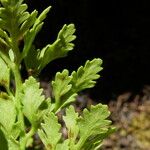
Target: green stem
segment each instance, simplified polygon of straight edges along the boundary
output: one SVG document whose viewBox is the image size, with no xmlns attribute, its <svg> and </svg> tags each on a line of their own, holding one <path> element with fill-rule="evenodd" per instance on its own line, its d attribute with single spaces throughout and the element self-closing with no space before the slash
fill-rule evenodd
<svg viewBox="0 0 150 150">
<path fill-rule="evenodd" d="M 25 150 L 26 145 L 29 139 L 34 135 L 37 130 L 33 125 L 32 128 L 30 130 L 25 136 L 22 140 L 20 144 L 20 146 L 21 150 Z"/>
<path fill-rule="evenodd" d="M 16 96 L 18 97 L 18 95 L 20 91 L 22 88 L 22 81 L 19 69 L 19 65 L 18 67 L 17 65 L 13 63 L 12 67 L 12 71 L 14 75 L 15 81 L 16 90 L 15 95 Z"/>
<path fill-rule="evenodd" d="M 76 145 L 75 146 L 75 150 L 77 150 L 81 149 L 85 142 L 87 138 L 85 137 L 84 137 L 80 138 L 80 139 Z"/>
<path fill-rule="evenodd" d="M 24 117 L 22 107 L 20 96 L 20 93 L 22 89 L 22 82 L 20 73 L 19 68 L 19 66 L 18 65 L 14 63 L 12 66 L 12 71 L 14 75 L 15 81 L 16 90 L 15 91 L 16 106 L 18 114 L 18 122 L 22 123 L 21 124 L 21 131 L 20 140 L 20 144 L 21 150 L 25 150 L 25 145 L 21 143 L 23 142 L 21 141 L 24 141 L 25 135 L 25 130 Z M 24 147 L 21 147 L 21 145 L 24 145 Z"/>
<path fill-rule="evenodd" d="M 21 56 L 18 45 L 18 41 L 17 41 L 15 36 L 12 36 L 12 49 L 14 53 L 15 57 L 15 63 L 19 65 L 20 61 L 19 60 Z"/>
<path fill-rule="evenodd" d="M 22 81 L 19 68 L 19 65 L 18 65 L 10 60 L 8 56 L 1 51 L 0 52 L 0 56 L 5 62 L 9 67 L 13 73 L 15 80 L 15 87 L 16 85 L 15 89 L 16 87 L 15 92 L 15 105 L 17 110 L 18 118 L 18 122 L 22 123 L 21 124 L 21 130 L 20 145 L 24 145 L 24 147 L 21 147 L 21 150 L 25 150 L 26 142 L 25 144 L 21 144 L 22 140 L 23 142 L 26 137 L 25 130 L 24 117 L 23 113 L 22 108 L 22 106 L 20 98 L 20 93 L 22 89 Z"/>
<path fill-rule="evenodd" d="M 20 74 L 19 67 L 16 65 L 15 64 L 13 68 L 14 78 L 15 76 L 16 90 L 15 95 L 17 102 L 16 100 L 17 104 L 18 112 L 19 116 L 18 114 L 18 119 L 21 123 L 21 128 L 23 132 L 22 133 L 20 140 L 20 148 L 21 150 L 25 150 L 26 145 L 28 140 L 29 139 L 35 134 L 36 130 L 37 130 L 35 126 L 32 125 L 32 127 L 30 131 L 26 134 L 25 131 L 24 116 L 22 111 L 21 100 L 20 102 L 20 97 L 19 93 L 21 92 L 22 88 L 22 83 Z"/>
</svg>

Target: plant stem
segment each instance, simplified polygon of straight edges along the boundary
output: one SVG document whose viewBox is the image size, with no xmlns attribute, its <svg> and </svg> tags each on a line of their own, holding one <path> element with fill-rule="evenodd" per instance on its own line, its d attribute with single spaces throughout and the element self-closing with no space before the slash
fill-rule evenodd
<svg viewBox="0 0 150 150">
<path fill-rule="evenodd" d="M 22 107 L 20 97 L 20 93 L 22 89 L 22 81 L 19 68 L 19 64 L 18 66 L 17 63 L 12 62 L 8 57 L 8 56 L 1 51 L 0 52 L 0 56 L 5 62 L 9 67 L 13 73 L 15 80 L 15 104 L 18 116 L 17 115 L 18 119 L 18 122 L 22 123 L 21 124 L 21 130 L 20 145 L 21 150 L 25 150 L 26 143 L 29 136 L 31 136 L 31 133 L 33 133 L 33 129 L 32 128 L 31 132 L 28 133 L 28 137 L 25 133 L 24 117 L 22 110 Z M 8 91 L 10 90 L 8 89 L 7 89 Z"/>
<path fill-rule="evenodd" d="M 24 141 L 25 135 L 25 130 L 24 117 L 22 109 L 22 106 L 20 97 L 20 93 L 22 89 L 22 81 L 19 69 L 19 66 L 17 64 L 13 63 L 12 67 L 12 71 L 14 75 L 15 81 L 15 87 L 16 85 L 15 94 L 16 106 L 18 113 L 18 122 L 22 123 L 21 124 L 21 129 L 20 142 L 20 146 L 21 148 L 21 150 L 25 150 L 26 143 L 24 144 L 21 143 Z M 25 145 L 23 146 L 22 147 L 21 145 Z"/>
<path fill-rule="evenodd" d="M 15 34 L 12 34 L 12 49 L 14 53 L 15 58 L 14 62 L 19 65 L 20 61 L 19 63 L 19 60 L 21 56 L 18 45 L 18 42 L 16 38 Z"/>
<path fill-rule="evenodd" d="M 21 77 L 20 73 L 19 68 L 18 66 L 14 64 L 13 69 L 13 73 L 15 78 L 16 88 L 15 96 L 17 105 L 18 113 L 18 121 L 20 121 L 21 122 L 22 136 L 20 139 L 20 148 L 21 150 L 25 150 L 26 145 L 28 140 L 29 139 L 34 135 L 37 129 L 32 124 L 32 127 L 30 131 L 26 134 L 25 131 L 24 116 L 22 110 L 21 102 L 20 99 L 20 95 L 19 95 L 22 89 L 22 84 Z"/>
<path fill-rule="evenodd" d="M 16 90 L 15 95 L 16 96 L 18 97 L 18 95 L 20 91 L 22 88 L 22 81 L 19 69 L 19 68 L 20 67 L 15 64 L 13 64 L 12 67 L 12 71 L 14 75 L 15 81 Z"/>
<path fill-rule="evenodd" d="M 25 136 L 22 140 L 22 143 L 21 141 L 20 146 L 21 150 L 24 150 L 29 139 L 34 135 L 37 130 L 33 125 L 30 130 Z"/>
</svg>

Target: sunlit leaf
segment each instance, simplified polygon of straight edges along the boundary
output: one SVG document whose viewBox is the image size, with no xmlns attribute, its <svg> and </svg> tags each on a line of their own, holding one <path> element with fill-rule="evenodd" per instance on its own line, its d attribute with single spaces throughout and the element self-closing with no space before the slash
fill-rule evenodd
<svg viewBox="0 0 150 150">
<path fill-rule="evenodd" d="M 102 60 L 98 58 L 97 60 L 96 58 L 91 61 L 88 60 L 85 64 L 85 66 L 81 66 L 77 71 L 77 72 L 73 71 L 71 75 L 72 77 L 72 83 L 71 81 L 72 87 L 73 89 L 78 92 L 79 91 L 83 90 L 87 88 L 93 88 L 96 83 L 96 81 L 94 81 L 100 77 L 101 76 L 97 73 L 102 70 L 101 64 L 102 66 Z"/>
<path fill-rule="evenodd" d="M 44 123 L 41 124 L 42 129 L 39 130 L 38 133 L 42 141 L 46 148 L 51 150 L 55 150 L 56 146 L 59 141 L 61 137 L 60 129 L 61 127 L 59 123 L 58 124 L 58 119 L 55 115 L 55 114 L 51 112 L 50 114 L 44 117 Z"/>
<path fill-rule="evenodd" d="M 42 111 L 44 111 L 43 107 L 42 109 L 42 106 L 45 102 L 46 107 L 45 110 L 48 106 L 48 104 L 45 99 L 44 95 L 42 95 L 42 89 L 39 88 L 39 83 L 32 77 L 31 76 L 28 80 L 27 79 L 23 85 L 23 95 L 21 97 L 23 105 L 23 110 L 24 114 L 28 119 L 31 123 L 31 124 L 35 125 L 38 124 L 38 123 L 41 118 L 43 114 Z"/>
</svg>

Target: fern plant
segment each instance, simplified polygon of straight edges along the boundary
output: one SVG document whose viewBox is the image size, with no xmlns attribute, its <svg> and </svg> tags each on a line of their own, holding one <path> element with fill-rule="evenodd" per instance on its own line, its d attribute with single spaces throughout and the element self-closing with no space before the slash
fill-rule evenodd
<svg viewBox="0 0 150 150">
<path fill-rule="evenodd" d="M 47 45 L 41 49 L 36 49 L 34 42 L 36 36 L 41 29 L 44 23 L 43 22 L 51 7 L 46 8 L 40 15 L 36 9 L 30 13 L 27 10 L 27 5 L 21 0 L 0 0 L 0 77 L 0 86 L 6 89 L 0 92 L 0 149 L 5 150 L 5 149 L 14 150 L 24 150 L 32 146 L 35 135 L 39 137 L 47 150 L 97 150 L 101 145 L 102 140 L 115 130 L 111 126 L 111 121 L 107 119 L 110 114 L 106 105 L 99 104 L 91 107 L 90 109 L 84 109 L 82 114 L 78 114 L 75 109 L 71 104 L 75 101 L 79 91 L 83 90 L 87 88 L 92 88 L 96 82 L 95 80 L 99 78 L 98 72 L 102 70 L 101 63 L 102 65 L 102 60 L 98 58 L 86 62 L 85 65 L 80 67 L 76 72 L 74 70 L 71 74 L 66 69 L 61 72 L 56 73 L 54 80 L 52 81 L 53 97 L 46 98 L 43 94 L 43 89 L 40 89 L 40 85 L 37 78 L 43 68 L 52 61 L 58 58 L 65 57 L 68 52 L 72 50 L 74 46 L 73 42 L 77 36 L 74 35 L 75 31 L 74 24 L 64 25 L 58 34 L 57 39 L 51 44 Z M 67 131 L 67 138 L 63 138 L 61 131 L 62 126 L 58 121 L 57 113 L 67 106 L 65 115 L 63 117 Z M 29 76 L 25 81 L 22 79 L 21 74 L 22 63 L 24 63 Z M 10 86 L 13 79 L 15 82 L 15 87 Z M 21 40 L 24 44 L 23 47 L 19 45 Z"/>
</svg>

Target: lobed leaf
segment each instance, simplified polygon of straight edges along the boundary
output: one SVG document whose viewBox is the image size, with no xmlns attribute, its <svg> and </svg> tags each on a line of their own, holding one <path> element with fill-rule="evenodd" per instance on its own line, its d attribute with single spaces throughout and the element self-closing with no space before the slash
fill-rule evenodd
<svg viewBox="0 0 150 150">
<path fill-rule="evenodd" d="M 40 73 L 43 68 L 49 63 L 54 60 L 58 58 L 65 57 L 69 51 L 73 49 L 74 45 L 72 42 L 76 37 L 74 34 L 75 30 L 75 28 L 73 24 L 68 24 L 70 25 L 64 25 L 62 29 L 60 31 L 55 42 L 53 44 L 49 44 L 46 46 L 41 50 L 34 50 L 34 53 L 32 50 L 32 42 L 35 36 L 35 33 L 33 29 L 31 29 L 29 33 L 28 32 L 25 38 L 25 43 L 26 43 L 23 51 L 25 52 L 23 53 L 27 53 L 27 51 L 30 51 L 25 59 L 25 63 L 28 70 L 32 69 L 35 72 Z M 33 54 L 33 52 L 35 56 L 34 63 L 28 63 L 31 61 L 28 61 L 31 57 Z M 41 26 L 44 25 L 39 22 L 41 21 L 37 21 L 37 23 L 34 23 L 38 26 L 37 27 L 41 25 Z M 44 15 L 44 17 L 40 15 L 41 16 L 39 20 L 41 20 L 46 17 Z M 45 12 L 47 12 L 46 10 Z M 38 63 L 38 67 L 37 65 Z M 33 65 L 34 64 L 36 65 Z"/>
<path fill-rule="evenodd" d="M 62 73 L 58 72 L 55 77 L 55 81 L 52 81 L 53 90 L 53 94 L 54 92 L 56 102 L 59 101 L 60 97 L 61 97 L 68 92 L 71 88 L 72 87 L 71 84 L 69 84 L 72 78 L 69 76 L 69 74 L 68 70 L 63 70 L 63 71 Z"/>
<path fill-rule="evenodd" d="M 102 69 L 101 65 L 102 63 L 101 59 L 94 59 L 91 61 L 87 61 L 84 67 L 83 66 L 78 69 L 77 72 L 73 71 L 70 77 L 69 74 L 68 70 L 64 69 L 62 73 L 58 72 L 55 77 L 55 80 L 53 81 L 52 82 L 53 91 L 55 104 L 55 111 L 57 111 L 61 108 L 65 107 L 67 105 L 72 102 L 74 102 L 78 92 L 84 89 L 93 87 L 97 81 L 94 81 L 100 77 L 97 73 Z"/>
<path fill-rule="evenodd" d="M 74 34 L 75 30 L 74 24 L 70 24 L 68 25 L 64 25 L 63 27 L 58 34 L 56 41 L 51 45 L 50 44 L 45 47 L 41 50 L 40 57 L 41 63 L 39 67 L 39 70 L 42 70 L 47 64 L 53 60 L 58 58 L 65 57 L 69 51 L 73 49 L 74 45 L 72 42 L 76 37 Z"/>
<path fill-rule="evenodd" d="M 107 134 L 109 131 L 109 129 L 111 122 L 110 120 L 107 120 L 107 116 L 108 117 L 110 113 L 106 105 L 99 104 L 95 106 L 91 106 L 90 110 L 84 109 L 83 113 L 83 117 L 82 115 L 78 120 L 77 123 L 79 127 L 79 134 L 80 138 L 76 146 L 77 149 L 82 149 L 82 148 L 87 150 L 84 145 L 87 143 L 88 146 L 92 145 L 92 147 L 93 147 L 95 143 L 98 143 L 99 145 L 103 138 L 102 138 L 103 136 L 101 135 L 107 135 Z M 94 143 L 88 141 L 92 141 L 94 138 Z M 97 144 L 96 144 L 95 146 L 97 146 Z"/>
<path fill-rule="evenodd" d="M 27 30 L 28 32 L 28 28 L 29 30 L 31 26 L 32 28 L 32 26 L 35 22 L 36 21 L 36 17 L 38 13 L 35 9 L 29 16 L 26 17 L 28 18 L 25 18 L 20 28 L 20 35 L 24 35 Z"/>
<path fill-rule="evenodd" d="M 5 31 L 9 33 L 10 36 L 17 39 L 18 41 L 20 36 L 20 26 L 26 22 L 27 22 L 26 20 L 29 20 L 28 18 L 30 18 L 31 18 L 32 14 L 31 12 L 31 16 L 26 10 L 27 10 L 27 5 L 25 4 L 21 4 L 24 2 L 20 0 L 21 1 L 1 1 L 1 2 L 3 6 L 3 7 L 0 8 L 0 28 Z M 28 21 L 28 29 L 27 27 L 26 30 L 29 29 L 30 26 L 33 18 L 31 19 L 30 20 L 30 22 Z"/>
<path fill-rule="evenodd" d="M 49 12 L 51 7 L 50 6 L 44 10 L 39 16 L 38 18 L 35 18 L 37 14 L 37 13 L 35 10 L 32 14 L 31 19 L 30 18 L 29 19 L 29 20 L 26 24 L 27 26 L 29 21 L 30 22 L 30 19 L 31 21 L 32 19 L 32 23 L 34 23 L 31 29 L 27 31 L 24 37 L 24 46 L 22 56 L 22 58 L 25 58 L 25 63 L 26 61 L 27 63 L 26 59 L 28 59 L 29 56 L 30 58 L 30 52 L 32 53 L 31 49 L 33 44 L 33 42 L 35 38 L 35 37 L 41 29 L 43 25 L 43 21 L 46 17 L 47 13 Z M 27 66 L 27 64 L 26 65 L 28 69 L 33 69 L 35 68 L 30 68 L 30 66 Z M 22 27 L 23 29 L 25 25 L 25 24 Z M 32 63 L 36 63 L 38 62 L 34 62 Z"/>
<path fill-rule="evenodd" d="M 73 78 L 69 76 L 69 74 L 68 70 L 63 70 L 63 72 L 62 73 L 58 72 L 55 77 L 55 80 L 53 81 L 52 82 L 53 91 L 55 103 L 54 106 L 55 104 L 55 111 L 58 111 L 59 109 L 72 102 L 76 99 L 74 98 L 78 95 L 75 93 L 70 93 L 72 86 L 70 83 L 72 79 Z"/>
<path fill-rule="evenodd" d="M 91 106 L 90 110 L 84 109 L 83 114 L 80 115 L 80 118 L 78 113 L 76 113 L 72 105 L 68 109 L 66 109 L 66 114 L 63 118 L 65 122 L 67 129 L 69 144 L 69 148 L 72 150 L 76 150 L 80 149 L 85 150 L 97 150 L 99 149 L 104 138 L 105 138 L 111 134 L 114 130 L 115 129 L 110 126 L 111 122 L 112 121 L 107 120 L 108 117 L 110 113 L 106 105 L 99 104 L 95 106 Z"/>
<path fill-rule="evenodd" d="M 46 102 L 44 95 L 42 95 L 42 89 L 39 89 L 39 84 L 33 77 L 29 77 L 29 79 L 25 81 L 25 83 L 23 85 L 23 95 L 21 97 L 23 106 L 23 110 L 24 114 L 28 119 L 32 125 L 38 125 L 38 124 L 40 120 L 43 115 L 44 110 L 47 108 L 48 108 L 49 102 L 48 104 L 48 99 Z M 42 106 L 46 105 L 44 109 Z"/>
<path fill-rule="evenodd" d="M 71 146 L 74 146 L 72 145 L 76 143 L 76 141 L 79 131 L 79 128 L 77 124 L 78 115 L 80 114 L 76 113 L 73 106 L 71 106 L 67 109 L 66 110 L 66 116 L 63 117 L 64 120 L 68 131 L 68 138 L 70 141 Z"/>
<path fill-rule="evenodd" d="M 58 118 L 56 117 L 54 113 L 50 112 L 52 113 L 50 113 L 46 116 L 44 118 L 44 123 L 41 123 L 41 125 L 42 129 L 39 129 L 38 132 L 39 136 L 46 148 L 46 149 L 55 150 L 57 144 L 61 138 L 61 133 L 59 132 L 61 127 L 61 126 L 58 122 Z"/>
<path fill-rule="evenodd" d="M 102 60 L 98 58 L 99 59 L 94 59 L 91 61 L 88 60 L 85 64 L 84 68 L 82 65 L 77 71 L 78 72 L 73 71 L 71 75 L 72 76 L 72 80 L 71 82 L 73 90 L 77 92 L 83 90 L 87 88 L 93 88 L 96 83 L 96 81 L 94 81 L 100 77 L 101 76 L 97 74 L 97 73 L 102 70 L 101 64 L 102 66 Z"/>
<path fill-rule="evenodd" d="M 22 4 L 23 2 L 23 0 L 15 1 L 11 1 L 1 0 L 2 6 L 1 8 L 0 6 L 0 48 L 3 49 L 10 46 L 11 47 L 15 42 L 16 47 L 14 48 L 19 50 L 19 48 L 20 40 L 24 39 L 24 46 L 23 51 L 19 59 L 20 62 L 28 53 L 38 32 L 40 31 L 43 25 L 43 21 L 46 17 L 46 16 L 50 9 L 50 7 L 47 8 L 37 17 L 38 12 L 35 9 L 33 12 L 29 13 L 27 10 L 27 6 L 26 4 Z M 17 52 L 16 52 L 17 54 L 19 53 Z"/>
<path fill-rule="evenodd" d="M 12 36 L 16 38 L 18 36 L 19 32 L 19 22 L 18 22 L 22 16 L 22 14 L 25 12 L 23 12 L 19 14 L 17 14 L 18 12 L 18 10 L 21 4 L 18 3 L 20 2 L 15 2 L 17 3 L 10 1 L 2 1 L 3 7 L 1 7 L 0 12 L 1 23 L 0 24 L 0 28 L 8 32 L 10 36 Z"/>
<path fill-rule="evenodd" d="M 106 138 L 116 130 L 114 127 L 108 127 L 108 128 L 107 132 L 105 132 L 98 134 L 94 136 L 94 135 L 88 137 L 88 138 L 85 143 L 84 143 L 82 147 L 84 147 L 84 150 L 99 150 L 100 149 L 102 145 L 102 141 Z"/>
</svg>

